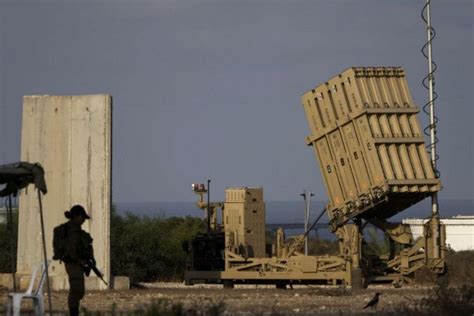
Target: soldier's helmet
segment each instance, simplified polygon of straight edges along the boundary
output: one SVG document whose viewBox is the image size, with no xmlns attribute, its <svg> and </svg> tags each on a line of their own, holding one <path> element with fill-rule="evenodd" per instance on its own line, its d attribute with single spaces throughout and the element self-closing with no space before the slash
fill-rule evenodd
<svg viewBox="0 0 474 316">
<path fill-rule="evenodd" d="M 85 218 L 86 219 L 90 219 L 90 217 L 86 212 L 83 206 L 79 205 L 75 205 L 68 211 L 67 211 L 64 213 L 66 218 L 71 219 L 77 216 L 81 216 Z"/>
</svg>

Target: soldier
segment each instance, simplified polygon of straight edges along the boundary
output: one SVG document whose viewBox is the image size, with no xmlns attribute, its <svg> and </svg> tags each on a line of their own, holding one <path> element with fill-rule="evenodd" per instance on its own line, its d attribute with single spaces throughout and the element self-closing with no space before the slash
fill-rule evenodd
<svg viewBox="0 0 474 316">
<path fill-rule="evenodd" d="M 86 219 L 90 219 L 84 208 L 80 205 L 75 205 L 70 210 L 65 212 L 65 216 L 70 220 L 65 224 L 66 228 L 65 249 L 65 255 L 62 259 L 65 264 L 66 271 L 68 275 L 70 288 L 68 299 L 68 304 L 70 315 L 73 316 L 79 315 L 80 300 L 84 297 L 85 289 L 85 285 L 84 274 L 88 266 L 94 259 L 91 236 L 86 232 L 81 229 L 81 225 L 85 222 Z"/>
</svg>

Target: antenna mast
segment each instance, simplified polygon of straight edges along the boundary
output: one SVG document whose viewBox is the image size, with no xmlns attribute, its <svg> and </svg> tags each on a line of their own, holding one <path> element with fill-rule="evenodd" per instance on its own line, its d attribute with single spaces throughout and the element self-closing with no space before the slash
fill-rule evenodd
<svg viewBox="0 0 474 316">
<path fill-rule="evenodd" d="M 436 124 L 438 120 L 435 114 L 434 102 L 437 97 L 437 95 L 434 89 L 434 73 L 436 70 L 436 65 L 432 59 L 432 41 L 435 36 L 435 32 L 431 25 L 431 10 L 430 8 L 431 0 L 427 0 L 422 15 L 422 17 L 426 24 L 427 36 L 428 42 L 423 46 L 422 53 L 427 59 L 429 72 L 423 81 L 423 85 L 428 89 L 429 95 L 429 102 L 424 106 L 425 112 L 429 113 L 430 125 L 428 126 L 430 139 L 429 150 L 431 163 L 436 176 L 439 177 L 439 173 L 436 167 L 438 158 L 436 151 L 436 145 L 438 141 L 436 134 Z M 433 216 L 439 216 L 438 194 L 435 191 L 432 195 L 432 207 L 431 211 Z M 429 111 L 427 112 L 425 107 L 429 107 Z M 426 18 L 424 14 L 424 13 L 426 13 Z M 426 86 L 426 80 L 428 84 Z"/>
</svg>

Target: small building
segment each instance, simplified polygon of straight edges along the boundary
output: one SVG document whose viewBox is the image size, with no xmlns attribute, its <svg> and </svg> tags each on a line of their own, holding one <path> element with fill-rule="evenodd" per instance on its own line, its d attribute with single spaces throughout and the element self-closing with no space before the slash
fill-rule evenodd
<svg viewBox="0 0 474 316">
<path fill-rule="evenodd" d="M 440 220 L 446 226 L 446 245 L 455 251 L 470 250 L 474 250 L 474 216 L 459 215 L 451 218 L 445 218 Z M 414 238 L 414 240 L 423 235 L 423 226 L 429 219 L 404 219 L 402 224 L 409 224 Z"/>
</svg>

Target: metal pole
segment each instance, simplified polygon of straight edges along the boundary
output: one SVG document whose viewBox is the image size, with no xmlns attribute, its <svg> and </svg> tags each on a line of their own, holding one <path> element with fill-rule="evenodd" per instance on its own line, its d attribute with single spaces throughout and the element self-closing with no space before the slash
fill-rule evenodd
<svg viewBox="0 0 474 316">
<path fill-rule="evenodd" d="M 8 195 L 7 216 L 7 229 L 9 233 L 10 243 L 11 266 L 12 271 L 13 283 L 13 291 L 15 292 L 17 291 L 16 276 L 16 270 L 15 261 L 16 253 L 13 253 L 13 250 L 16 249 L 15 236 L 14 225 L 13 220 L 12 205 L 11 194 Z"/>
<path fill-rule="evenodd" d="M 211 180 L 209 178 L 207 181 L 207 225 L 208 233 L 210 233 L 211 229 L 211 218 L 210 201 L 210 184 Z"/>
<path fill-rule="evenodd" d="M 41 193 L 39 189 L 37 190 L 38 194 L 39 208 L 40 213 L 41 227 L 42 237 L 43 247 L 44 263 L 45 267 L 46 277 L 48 296 L 49 312 L 50 316 L 54 315 L 53 314 L 52 311 L 51 294 L 50 283 L 49 279 L 48 264 L 46 246 L 45 232 L 44 225 L 43 213 L 42 202 Z"/>
<path fill-rule="evenodd" d="M 311 205 L 311 199 L 314 195 L 313 193 L 309 192 L 307 193 L 309 193 L 309 197 L 307 199 L 307 221 L 309 225 L 310 216 L 311 212 L 311 208 L 310 203 Z M 306 237 L 306 240 L 308 240 L 308 237 Z M 307 253 L 306 255 L 308 255 Z"/>
<path fill-rule="evenodd" d="M 309 204 L 308 191 L 307 193 L 305 189 L 304 193 L 305 197 L 304 196 L 305 204 L 305 226 L 305 232 L 306 232 L 308 228 L 309 214 Z M 308 255 L 308 235 L 306 235 L 305 238 L 305 255 Z"/>
<path fill-rule="evenodd" d="M 308 233 L 309 235 L 309 232 L 313 229 L 320 219 L 326 212 L 326 208 L 324 208 L 316 219 L 313 223 L 305 233 L 305 237 L 306 237 Z"/>
<path fill-rule="evenodd" d="M 304 200 L 304 229 L 305 233 L 307 232 L 308 228 L 308 209 L 307 194 L 306 190 L 303 190 L 303 193 L 299 195 L 302 196 Z M 304 242 L 305 251 L 305 255 L 308 255 L 308 244 L 307 235 L 305 235 Z"/>
<path fill-rule="evenodd" d="M 432 55 L 432 33 L 430 0 L 426 0 L 426 24 L 428 43 L 427 41 L 428 57 L 428 67 L 429 69 L 428 80 L 430 123 L 430 158 L 433 169 L 436 172 L 436 131 L 435 111 L 434 102 L 434 81 Z M 433 238 L 433 255 L 435 259 L 440 257 L 438 241 L 439 237 L 439 227 L 438 223 L 439 217 L 439 212 L 438 195 L 435 191 L 431 196 L 431 205 L 432 221 L 431 225 L 437 226 L 432 230 L 434 235 Z"/>
<path fill-rule="evenodd" d="M 428 82 L 429 92 L 429 96 L 430 124 L 430 140 L 431 144 L 430 149 L 430 157 L 432 166 L 434 171 L 437 171 L 436 164 L 436 124 L 435 119 L 434 96 L 434 77 L 432 73 L 433 69 L 432 58 L 432 40 L 431 38 L 432 34 L 431 19 L 430 0 L 427 0 L 426 3 L 427 20 L 428 56 L 428 61 L 429 75 Z M 438 206 L 438 196 L 436 192 L 432 194 L 432 213 L 434 216 L 438 216 L 439 207 Z"/>
<path fill-rule="evenodd" d="M 305 192 L 306 195 L 305 200 L 306 205 L 305 216 L 305 233 L 308 228 L 309 216 L 309 210 L 310 198 L 308 192 Z M 305 255 L 308 255 L 308 235 L 306 235 L 305 240 Z"/>
<path fill-rule="evenodd" d="M 306 233 L 307 229 L 307 225 L 309 224 L 311 208 L 310 207 L 311 201 L 311 197 L 315 196 L 314 195 L 314 194 L 310 192 L 306 192 L 306 208 L 307 206 L 306 212 L 305 231 Z M 307 234 L 305 240 L 305 255 L 308 255 L 308 238 L 309 234 Z"/>
<path fill-rule="evenodd" d="M 305 205 L 304 222 L 304 226 L 305 236 L 304 240 L 305 250 L 305 255 L 308 255 L 308 227 L 310 216 L 310 207 L 311 197 L 315 195 L 314 194 L 303 189 L 303 193 L 299 195 L 302 196 L 304 200 Z"/>
</svg>

